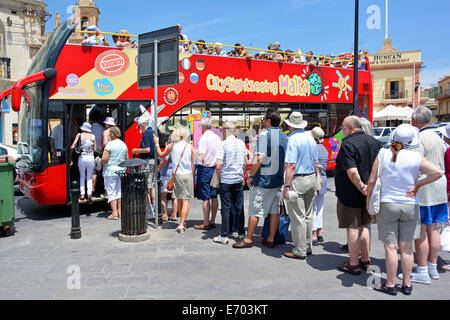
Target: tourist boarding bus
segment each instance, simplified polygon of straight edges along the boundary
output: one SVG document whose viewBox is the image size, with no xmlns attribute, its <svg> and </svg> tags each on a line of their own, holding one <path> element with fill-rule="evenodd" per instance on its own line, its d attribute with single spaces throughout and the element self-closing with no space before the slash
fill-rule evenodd
<svg viewBox="0 0 450 320">
<path fill-rule="evenodd" d="M 100 110 L 103 117 L 112 116 L 122 132 L 122 138 L 128 147 L 130 158 L 132 148 L 139 147 L 141 137 L 136 120 L 144 109 L 150 111 L 155 89 L 138 89 L 137 80 L 138 50 L 134 48 L 117 48 L 113 46 L 87 46 L 66 43 L 75 28 L 74 23 L 67 21 L 57 27 L 43 45 L 29 68 L 27 77 L 18 81 L 11 90 L 2 92 L 1 99 L 11 94 L 9 102 L 14 110 L 19 112 L 19 135 L 18 152 L 21 157 L 18 164 L 20 190 L 38 204 L 47 205 L 66 204 L 70 202 L 70 183 L 77 179 L 76 166 L 70 156 L 70 147 L 81 122 L 93 120 L 88 117 L 93 109 Z M 318 66 L 235 57 L 195 54 L 192 49 L 179 54 L 179 84 L 158 87 L 158 111 L 160 143 L 163 148 L 174 125 L 179 124 L 188 126 L 203 116 L 210 116 L 215 127 L 219 129 L 223 122 L 231 120 L 244 132 L 253 129 L 258 133 L 265 110 L 271 106 L 277 108 L 284 119 L 293 111 L 301 111 L 311 127 L 320 126 L 325 132 L 326 138 L 324 144 L 329 152 L 328 170 L 333 170 L 342 137 L 341 124 L 344 118 L 353 113 L 353 68 L 334 67 L 322 65 Z M 372 120 L 372 85 L 370 67 L 366 58 L 366 71 L 359 71 L 358 104 L 357 114 Z M 55 149 L 54 130 L 62 130 L 63 134 L 60 148 Z"/>
</svg>

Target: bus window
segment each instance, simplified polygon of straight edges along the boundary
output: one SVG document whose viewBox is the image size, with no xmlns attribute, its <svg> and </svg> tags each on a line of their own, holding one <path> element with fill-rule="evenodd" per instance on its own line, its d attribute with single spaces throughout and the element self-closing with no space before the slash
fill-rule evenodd
<svg viewBox="0 0 450 320">
<path fill-rule="evenodd" d="M 56 101 L 50 101 L 48 109 L 48 135 L 50 143 L 49 153 L 50 151 L 49 163 L 53 164 L 59 164 L 65 162 L 65 153 L 66 147 L 64 137 L 64 106 L 62 102 Z"/>
</svg>

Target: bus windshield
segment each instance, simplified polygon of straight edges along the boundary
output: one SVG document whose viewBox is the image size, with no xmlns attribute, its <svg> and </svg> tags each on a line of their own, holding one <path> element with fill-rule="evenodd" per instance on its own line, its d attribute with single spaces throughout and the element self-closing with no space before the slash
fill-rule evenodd
<svg viewBox="0 0 450 320">
<path fill-rule="evenodd" d="M 19 134 L 19 143 L 18 152 L 19 154 L 28 158 L 31 164 L 37 165 L 42 163 L 43 149 L 43 130 L 41 102 L 41 86 L 35 85 L 26 89 L 26 92 L 30 98 L 29 102 L 22 96 L 22 106 L 19 112 L 19 123 L 21 123 Z"/>
</svg>

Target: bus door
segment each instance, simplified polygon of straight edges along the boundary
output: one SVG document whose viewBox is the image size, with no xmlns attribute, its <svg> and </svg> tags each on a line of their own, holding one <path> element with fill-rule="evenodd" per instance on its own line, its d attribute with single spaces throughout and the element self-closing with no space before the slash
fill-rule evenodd
<svg viewBox="0 0 450 320">
<path fill-rule="evenodd" d="M 75 152 L 71 152 L 71 147 L 74 142 L 76 135 L 81 132 L 80 128 L 83 122 L 90 122 L 92 126 L 95 122 L 105 129 L 103 123 L 107 117 L 112 117 L 116 125 L 120 128 L 121 132 L 125 132 L 125 116 L 126 103 L 66 103 L 65 108 L 67 117 L 65 126 L 67 139 L 66 149 L 67 157 L 66 161 L 67 165 L 67 184 L 68 188 L 67 192 L 69 200 L 70 190 L 70 183 L 73 181 L 78 181 L 80 177 L 78 162 L 79 157 Z M 101 166 L 98 162 L 94 168 L 93 195 L 94 199 L 104 193 L 104 186 L 103 177 L 101 173 Z M 96 142 L 101 145 L 97 149 L 99 152 L 98 156 L 100 156 L 103 148 L 101 147 L 103 140 L 101 133 Z M 120 138 L 124 140 L 124 135 Z M 96 161 L 100 161 L 98 158 Z"/>
</svg>

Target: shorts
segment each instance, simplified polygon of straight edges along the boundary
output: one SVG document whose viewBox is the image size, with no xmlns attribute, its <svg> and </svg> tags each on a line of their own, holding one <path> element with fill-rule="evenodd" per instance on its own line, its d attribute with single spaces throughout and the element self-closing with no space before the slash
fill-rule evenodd
<svg viewBox="0 0 450 320">
<path fill-rule="evenodd" d="M 173 196 L 177 199 L 181 199 L 185 200 L 189 199 L 194 198 L 194 187 L 193 174 L 184 174 L 186 175 L 177 174 L 174 179 L 174 183 Z"/>
<path fill-rule="evenodd" d="M 114 200 L 120 199 L 121 197 L 121 181 L 119 176 L 105 176 L 104 179 L 105 189 L 107 192 L 108 199 L 108 203 L 109 203 Z"/>
<path fill-rule="evenodd" d="M 148 170 L 149 172 L 147 179 L 147 185 L 148 189 L 150 189 L 154 188 L 154 170 L 155 160 L 153 159 L 145 159 L 146 163 L 141 169 L 144 170 Z"/>
<path fill-rule="evenodd" d="M 339 228 L 360 228 L 361 226 L 376 223 L 376 219 L 375 216 L 371 216 L 368 212 L 365 206 L 363 207 L 350 207 L 346 206 L 337 199 L 337 216 L 339 224 Z"/>
<path fill-rule="evenodd" d="M 385 243 L 390 244 L 401 242 L 409 243 L 416 239 L 420 238 L 420 219 L 419 221 L 420 210 L 418 205 L 398 203 L 380 203 L 380 211 L 377 216 L 378 238 Z"/>
<path fill-rule="evenodd" d="M 444 204 L 440 204 L 432 206 L 420 206 L 420 218 L 421 224 L 428 225 L 432 225 L 433 223 L 446 222 L 448 221 L 448 204 L 446 203 L 442 203 Z"/>
<path fill-rule="evenodd" d="M 249 216 L 254 216 L 260 218 L 266 218 L 270 214 L 279 214 L 280 199 L 277 195 L 281 188 L 266 189 L 258 187 L 254 187 L 250 192 L 249 205 Z"/>
<path fill-rule="evenodd" d="M 197 199 L 202 200 L 208 200 L 211 198 L 217 198 L 217 189 L 212 188 L 210 184 L 216 167 L 207 167 L 199 166 L 197 170 Z"/>
<path fill-rule="evenodd" d="M 168 191 L 167 189 L 167 185 L 172 176 L 163 176 L 160 178 L 161 184 L 161 192 L 166 193 L 172 193 L 172 191 Z"/>
</svg>

